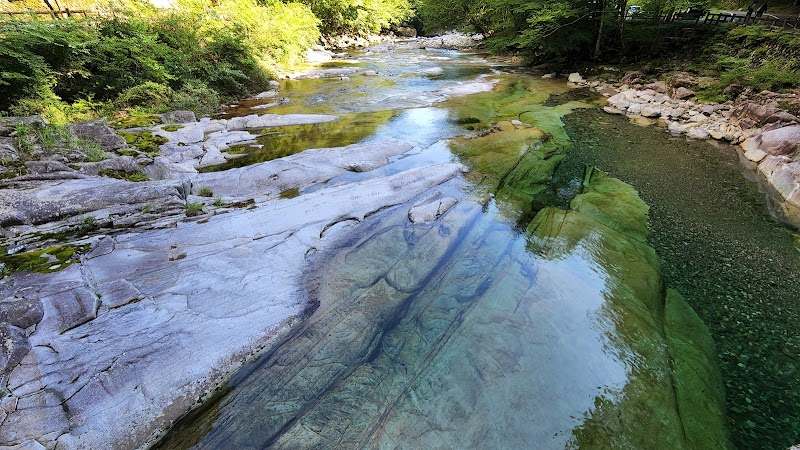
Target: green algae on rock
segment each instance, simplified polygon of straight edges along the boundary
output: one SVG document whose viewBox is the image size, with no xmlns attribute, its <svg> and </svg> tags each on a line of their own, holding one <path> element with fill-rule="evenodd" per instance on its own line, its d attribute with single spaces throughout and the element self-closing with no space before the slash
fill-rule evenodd
<svg viewBox="0 0 800 450">
<path fill-rule="evenodd" d="M 120 131 L 119 133 L 129 145 L 138 148 L 139 150 L 148 154 L 158 156 L 159 154 L 159 146 L 167 143 L 168 139 L 164 137 L 153 135 L 152 133 L 145 131 Z"/>
<path fill-rule="evenodd" d="M 561 258 L 592 241 L 591 254 L 608 273 L 605 308 L 615 317 L 609 336 L 617 349 L 629 362 L 630 381 L 619 393 L 617 402 L 606 399 L 599 400 L 582 425 L 574 430 L 570 448 L 666 448 L 677 449 L 732 448 L 726 422 L 723 389 L 712 338 L 702 321 L 676 291 L 664 289 L 659 263 L 654 251 L 647 243 L 647 207 L 632 187 L 592 168 L 588 167 L 582 193 L 572 201 L 571 210 L 547 208 L 539 212 L 528 228 L 531 250 L 552 258 Z"/>
<path fill-rule="evenodd" d="M 145 115 L 132 115 L 125 117 L 117 118 L 111 121 L 111 126 L 117 129 L 136 128 L 153 126 L 161 122 L 160 116 L 153 114 L 147 114 Z"/>
<path fill-rule="evenodd" d="M 666 296 L 666 307 L 665 328 L 670 357 L 672 362 L 673 378 L 680 416 L 690 448 L 699 449 L 722 449 L 731 448 L 730 437 L 727 427 L 720 426 L 720 421 L 725 419 L 725 400 L 722 388 L 723 382 L 717 361 L 715 346 L 709 331 L 704 322 L 678 292 L 668 288 Z"/>
<path fill-rule="evenodd" d="M 27 272 L 50 273 L 56 272 L 64 269 L 70 265 L 79 262 L 79 254 L 88 250 L 88 245 L 79 246 L 71 245 L 60 245 L 46 249 L 10 255 L 0 256 L 0 275 L 4 276 L 23 271 Z"/>
<path fill-rule="evenodd" d="M 565 85 L 527 75 L 503 75 L 494 90 L 449 100 L 445 104 L 451 111 L 451 121 L 460 124 L 468 124 L 467 129 L 487 130 L 479 135 L 459 138 L 452 141 L 450 149 L 475 171 L 468 177 L 473 181 L 486 185 L 499 199 L 510 204 L 516 212 L 535 211 L 551 202 L 549 184 L 554 172 L 563 159 L 570 141 L 565 131 L 561 118 L 575 109 L 590 107 L 584 102 L 572 101 L 554 106 L 544 106 L 551 94 L 562 94 L 569 90 Z"/>
</svg>

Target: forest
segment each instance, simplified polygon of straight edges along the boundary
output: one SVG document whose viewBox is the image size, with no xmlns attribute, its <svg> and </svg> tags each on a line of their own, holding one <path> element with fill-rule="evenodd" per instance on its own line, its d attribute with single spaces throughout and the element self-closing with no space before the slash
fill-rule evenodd
<svg viewBox="0 0 800 450">
<path fill-rule="evenodd" d="M 717 78 L 701 94 L 706 100 L 723 101 L 746 88 L 780 90 L 800 86 L 800 35 L 777 32 L 758 26 L 687 27 L 683 24 L 661 23 L 657 17 L 682 8 L 740 8 L 744 5 L 662 0 L 639 2 L 643 12 L 652 14 L 654 21 L 630 21 L 625 12 L 635 2 L 600 0 L 585 1 L 501 0 L 305 0 L 299 3 L 276 0 L 178 0 L 166 8 L 139 1 L 99 2 L 95 0 L 60 0 L 28 0 L 4 2 L 0 11 L 72 8 L 93 11 L 85 17 L 44 20 L 18 15 L 0 21 L 0 87 L 5 93 L 0 99 L 0 113 L 14 115 L 41 114 L 53 123 L 68 123 L 123 111 L 133 114 L 175 109 L 188 109 L 207 114 L 215 111 L 222 102 L 260 91 L 283 70 L 302 61 L 305 51 L 318 43 L 321 36 L 352 35 L 365 36 L 389 32 L 400 26 L 414 26 L 419 33 L 433 34 L 451 29 L 485 34 L 487 51 L 519 55 L 531 64 L 547 64 L 570 69 L 601 63 L 654 65 L 669 70 L 686 70 Z"/>
</svg>

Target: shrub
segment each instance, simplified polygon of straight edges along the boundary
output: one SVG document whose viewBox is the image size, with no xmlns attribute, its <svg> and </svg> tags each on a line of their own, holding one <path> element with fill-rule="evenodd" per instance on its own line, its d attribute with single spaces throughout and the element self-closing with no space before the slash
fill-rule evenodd
<svg viewBox="0 0 800 450">
<path fill-rule="evenodd" d="M 213 193 L 212 189 L 206 186 L 201 186 L 198 192 L 198 195 L 202 197 L 213 197 Z"/>
<path fill-rule="evenodd" d="M 6 21 L 0 31 L 0 111 L 11 111 L 15 114 L 44 114 L 52 123 L 63 123 L 111 114 L 111 107 L 136 108 L 148 112 L 161 112 L 172 107 L 190 109 L 202 114 L 212 113 L 223 98 L 236 97 L 264 89 L 275 72 L 274 66 L 293 64 L 302 58 L 306 49 L 315 44 L 319 38 L 318 21 L 306 5 L 272 0 L 257 3 L 253 0 L 227 0 L 217 7 L 209 7 L 207 1 L 184 0 L 179 9 L 159 10 L 140 3 L 130 3 L 127 10 L 91 19 L 48 21 Z"/>
<path fill-rule="evenodd" d="M 171 109 L 180 110 L 190 110 L 201 116 L 207 116 L 213 114 L 218 110 L 220 102 L 220 96 L 218 92 L 199 81 L 189 81 L 174 95 L 171 104 Z"/>
<path fill-rule="evenodd" d="M 69 129 L 63 126 L 49 124 L 37 125 L 20 122 L 15 127 L 15 144 L 23 160 L 29 159 L 37 148 L 47 154 L 64 154 L 71 151 L 82 152 L 88 161 L 96 162 L 107 158 L 106 153 L 95 143 L 75 137 Z"/>
<path fill-rule="evenodd" d="M 168 86 L 150 81 L 138 85 L 127 89 L 118 96 L 115 102 L 117 106 L 122 108 L 129 107 L 141 107 L 158 110 L 167 108 L 172 102 L 175 94 L 173 90 Z"/>
<path fill-rule="evenodd" d="M 199 215 L 203 213 L 203 203 L 196 203 L 187 203 L 185 208 L 187 217 L 193 217 Z"/>
<path fill-rule="evenodd" d="M 57 85 L 62 91 L 72 91 L 76 85 L 81 84 L 84 76 L 83 65 L 91 47 L 96 40 L 96 36 L 88 23 L 70 19 L 56 21 L 31 21 L 25 20 L 4 22 L 0 34 L 0 87 L 4 94 L 0 98 L 0 110 L 7 110 L 19 100 L 25 98 L 47 98 L 53 96 L 53 88 Z"/>
</svg>

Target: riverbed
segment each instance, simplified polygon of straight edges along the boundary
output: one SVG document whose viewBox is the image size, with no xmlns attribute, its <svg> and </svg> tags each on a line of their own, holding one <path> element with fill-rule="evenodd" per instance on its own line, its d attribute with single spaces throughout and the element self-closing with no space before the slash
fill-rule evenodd
<svg viewBox="0 0 800 450">
<path fill-rule="evenodd" d="M 389 43 L 298 71 L 270 92 L 231 106 L 222 117 L 136 131 L 167 136 L 147 171 L 156 179 L 139 183 L 95 177 L 19 181 L 6 191 L 8 216 L 23 224 L 28 216 L 58 222 L 17 228 L 27 243 L 54 240 L 47 227 L 105 223 L 76 235 L 61 233 L 68 245 L 8 256 L 0 296 L 13 313 L 4 329 L 12 345 L 0 377 L 6 391 L 0 402 L 0 443 L 70 449 L 441 448 L 782 448 L 797 435 L 797 285 L 792 282 L 800 260 L 790 231 L 771 218 L 768 206 L 734 148 L 689 140 L 602 113 L 603 97 L 483 55 Z"/>
<path fill-rule="evenodd" d="M 308 287 L 320 304 L 313 316 L 282 345 L 245 367 L 212 401 L 180 423 L 158 448 L 312 448 L 413 447 L 438 448 L 522 448 L 535 441 L 538 448 L 594 448 L 599 443 L 589 424 L 602 417 L 603 404 L 622 404 L 623 392 L 645 374 L 632 369 L 624 354 L 642 352 L 615 313 L 607 289 L 617 275 L 597 260 L 599 244 L 589 239 L 554 258 L 532 248 L 526 225 L 543 206 L 567 207 L 580 192 L 585 165 L 592 165 L 634 186 L 649 206 L 650 243 L 658 253 L 667 286 L 678 290 L 708 325 L 719 352 L 733 442 L 739 448 L 779 448 L 789 446 L 800 431 L 795 407 L 800 384 L 796 327 L 798 288 L 792 276 L 800 266 L 790 233 L 771 217 L 763 197 L 740 164 L 735 148 L 673 137 L 658 128 L 645 128 L 602 113 L 591 95 L 550 102 L 571 91 L 564 80 L 545 80 L 516 68 L 487 64 L 478 56 L 445 51 L 355 55 L 351 65 L 380 73 L 375 79 L 287 80 L 281 90 L 293 103 L 270 111 L 343 114 L 338 123 L 267 130 L 233 165 L 251 164 L 311 148 L 393 139 L 412 141 L 416 150 L 379 170 L 383 175 L 437 162 L 462 161 L 473 170 L 461 181 L 450 181 L 437 195 L 460 201 L 439 226 L 409 226 L 407 212 L 386 212 L 359 225 L 358 237 L 349 237 L 308 267 Z M 533 141 L 570 148 L 551 181 L 537 189 L 502 190 L 509 168 Z M 404 281 L 410 284 L 388 310 L 370 303 L 387 296 L 383 282 L 398 290 L 390 275 L 418 245 L 434 238 L 448 241 L 428 255 Z M 495 83 L 495 95 L 479 94 L 438 101 L 432 93 L 441 82 L 468 81 L 487 76 Z M 350 174 L 328 183 L 347 182 L 376 174 Z M 242 114 L 257 104 L 246 103 L 229 113 Z M 642 423 L 632 436 L 653 433 Z M 625 443 L 647 449 L 647 439 Z M 366 326 L 365 336 L 348 328 Z"/>
</svg>

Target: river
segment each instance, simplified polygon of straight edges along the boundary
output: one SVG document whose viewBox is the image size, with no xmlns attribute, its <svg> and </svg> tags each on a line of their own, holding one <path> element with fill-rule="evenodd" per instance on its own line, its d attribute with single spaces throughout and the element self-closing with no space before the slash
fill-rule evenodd
<svg viewBox="0 0 800 450">
<path fill-rule="evenodd" d="M 563 78 L 552 80 L 459 51 L 385 49 L 353 53 L 353 60 L 332 62 L 314 69 L 376 71 L 379 76 L 349 75 L 333 78 L 282 81 L 281 94 L 292 102 L 271 107 L 268 112 L 337 114 L 340 121 L 263 130 L 257 142 L 237 149 L 243 156 L 214 171 L 271 160 L 308 149 L 396 139 L 411 143 L 415 149 L 377 170 L 347 173 L 287 197 L 448 161 L 461 161 L 471 171 L 412 201 L 417 205 L 439 205 L 435 221 L 415 221 L 407 208 L 390 208 L 346 226 L 333 246 L 308 258 L 304 283 L 315 312 L 284 339 L 239 371 L 211 400 L 177 424 L 157 449 L 354 448 L 713 448 L 726 448 L 728 428 L 737 449 L 785 448 L 800 434 L 800 332 L 797 327 L 800 288 L 792 276 L 800 270 L 800 257 L 786 229 L 774 222 L 756 185 L 747 180 L 734 149 L 673 137 L 658 128 L 644 128 L 602 113 L 590 93 L 574 93 Z M 246 115 L 267 101 L 249 101 L 229 110 L 227 116 Z M 706 331 L 679 293 L 707 325 L 719 356 L 721 373 Z M 633 186 L 590 169 L 591 165 Z"/>
</svg>

